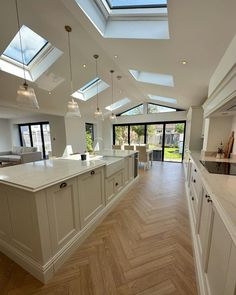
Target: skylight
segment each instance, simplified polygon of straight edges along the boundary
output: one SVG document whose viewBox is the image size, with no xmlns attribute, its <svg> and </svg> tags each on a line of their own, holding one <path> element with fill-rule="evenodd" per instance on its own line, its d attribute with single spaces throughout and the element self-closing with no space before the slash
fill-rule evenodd
<svg viewBox="0 0 236 295">
<path fill-rule="evenodd" d="M 122 9 L 139 8 L 155 8 L 166 7 L 167 5 L 167 1 L 165 0 L 107 0 L 107 2 L 110 8 L 113 9 Z"/>
<path fill-rule="evenodd" d="M 111 105 L 106 107 L 107 110 L 112 111 L 113 111 L 129 103 L 130 101 L 130 99 L 129 98 L 126 98 L 122 99 L 116 102 Z"/>
<path fill-rule="evenodd" d="M 72 97 L 85 101 L 89 100 L 91 98 L 97 94 L 97 89 L 99 94 L 101 92 L 103 91 L 109 87 L 109 85 L 98 77 L 95 78 L 87 83 L 82 87 L 71 95 Z"/>
<path fill-rule="evenodd" d="M 120 114 L 122 116 L 129 116 L 136 115 L 140 115 L 144 113 L 144 108 L 143 104 L 141 105 L 140 105 L 131 109 L 128 110 Z"/>
<path fill-rule="evenodd" d="M 174 87 L 174 79 L 172 75 L 156 73 L 146 72 L 135 70 L 129 70 L 129 71 L 131 74 L 137 81 L 147 83 L 159 85 L 163 86 Z"/>
<path fill-rule="evenodd" d="M 24 64 L 27 65 L 31 62 L 48 42 L 48 41 L 43 38 L 29 28 L 27 26 L 23 25 L 20 30 L 22 41 L 23 54 L 24 60 Z M 22 56 L 20 44 L 19 32 L 17 32 L 17 33 L 13 39 L 3 53 L 3 55 L 13 60 L 18 62 L 23 63 L 22 58 Z"/>
<path fill-rule="evenodd" d="M 171 98 L 159 96 L 148 94 L 150 95 L 148 95 L 150 99 L 163 102 L 168 103 L 176 104 L 177 102 L 177 100 L 173 98 Z"/>
<path fill-rule="evenodd" d="M 174 108 L 158 105 L 149 103 L 148 106 L 148 113 L 151 114 L 159 113 L 168 112 L 174 112 L 178 111 Z"/>
</svg>

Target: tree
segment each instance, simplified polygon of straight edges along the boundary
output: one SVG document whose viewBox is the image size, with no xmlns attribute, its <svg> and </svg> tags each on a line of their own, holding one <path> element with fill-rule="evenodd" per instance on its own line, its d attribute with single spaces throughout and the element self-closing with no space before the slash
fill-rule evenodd
<svg viewBox="0 0 236 295">
<path fill-rule="evenodd" d="M 88 152 L 92 152 L 93 150 L 93 145 L 92 134 L 88 131 L 86 131 L 86 149 Z"/>
<path fill-rule="evenodd" d="M 184 133 L 184 124 L 182 123 L 177 123 L 175 126 L 175 132 L 177 132 L 181 134 Z"/>
</svg>

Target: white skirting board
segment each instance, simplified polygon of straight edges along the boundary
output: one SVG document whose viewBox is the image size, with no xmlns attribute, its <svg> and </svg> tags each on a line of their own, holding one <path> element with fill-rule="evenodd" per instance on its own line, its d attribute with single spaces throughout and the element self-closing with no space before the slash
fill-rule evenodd
<svg viewBox="0 0 236 295">
<path fill-rule="evenodd" d="M 35 277 L 42 282 L 45 283 L 52 278 L 55 273 L 62 265 L 81 244 L 95 229 L 111 211 L 117 204 L 139 179 L 139 176 L 134 179 L 109 202 L 94 218 L 80 231 L 55 255 L 44 265 L 42 265 L 26 255 L 16 248 L 10 245 L 6 242 L 0 239 L 0 251 L 10 258 Z"/>
<path fill-rule="evenodd" d="M 190 195 L 188 185 L 186 181 L 185 184 L 186 196 L 187 200 L 189 216 L 191 231 L 193 246 L 194 254 L 195 268 L 196 272 L 197 282 L 198 291 L 199 295 L 207 295 L 205 284 L 204 275 L 201 264 L 200 255 L 197 240 L 197 238 L 195 233 L 195 229 L 193 217 L 192 210 L 190 202 Z"/>
</svg>

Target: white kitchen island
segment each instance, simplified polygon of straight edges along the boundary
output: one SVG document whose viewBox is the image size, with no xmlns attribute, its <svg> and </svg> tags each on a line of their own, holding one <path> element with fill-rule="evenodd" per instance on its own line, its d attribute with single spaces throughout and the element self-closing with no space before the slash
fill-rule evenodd
<svg viewBox="0 0 236 295">
<path fill-rule="evenodd" d="M 96 227 L 120 199 L 124 192 L 128 190 L 138 177 L 134 178 L 134 160 L 135 152 L 125 151 L 118 156 L 96 157 L 92 160 L 82 161 L 77 157 L 73 157 L 42 161 L 4 168 L 0 169 L 0 250 L 45 284 L 49 280 L 66 259 Z"/>
</svg>

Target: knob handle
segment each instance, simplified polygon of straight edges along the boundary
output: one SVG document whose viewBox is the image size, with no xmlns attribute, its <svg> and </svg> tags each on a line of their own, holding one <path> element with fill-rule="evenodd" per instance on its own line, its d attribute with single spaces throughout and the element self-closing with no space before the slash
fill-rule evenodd
<svg viewBox="0 0 236 295">
<path fill-rule="evenodd" d="M 198 170 L 194 169 L 195 172 L 198 172 L 196 171 Z"/>
<path fill-rule="evenodd" d="M 206 194 L 205 197 L 206 199 L 210 198 L 210 196 Z"/>
<path fill-rule="evenodd" d="M 61 189 L 67 187 L 67 183 L 65 182 L 64 182 L 60 184 L 60 187 Z"/>
<path fill-rule="evenodd" d="M 93 175 L 95 174 L 95 171 L 93 169 L 90 174 Z"/>
<path fill-rule="evenodd" d="M 190 198 L 193 200 L 191 201 L 194 201 L 194 197 Z"/>
<path fill-rule="evenodd" d="M 194 178 L 193 182 L 196 183 L 196 180 Z"/>
<path fill-rule="evenodd" d="M 118 186 L 120 184 L 117 182 L 116 181 L 115 186 Z"/>
</svg>

